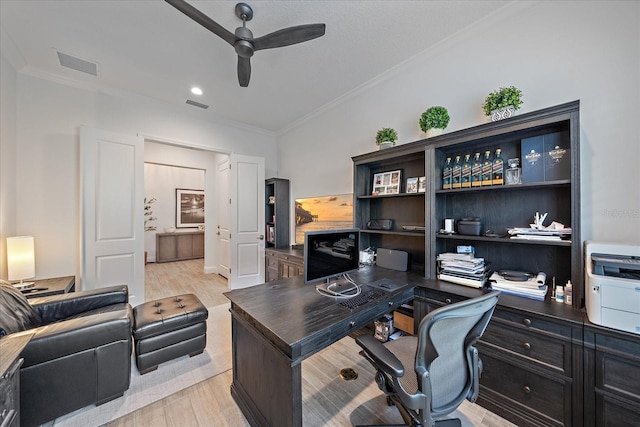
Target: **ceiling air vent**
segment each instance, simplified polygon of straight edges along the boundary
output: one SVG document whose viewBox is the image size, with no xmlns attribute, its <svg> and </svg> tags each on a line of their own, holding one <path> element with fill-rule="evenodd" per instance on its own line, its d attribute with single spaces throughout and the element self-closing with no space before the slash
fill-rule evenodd
<svg viewBox="0 0 640 427">
<path fill-rule="evenodd" d="M 97 76 L 97 64 L 75 57 L 66 54 L 58 51 L 57 53 L 59 58 L 60 64 L 65 67 L 96 76 Z"/>
<path fill-rule="evenodd" d="M 210 106 L 191 100 L 187 99 L 186 104 L 187 104 L 204 109 L 208 109 L 209 107 Z"/>
</svg>

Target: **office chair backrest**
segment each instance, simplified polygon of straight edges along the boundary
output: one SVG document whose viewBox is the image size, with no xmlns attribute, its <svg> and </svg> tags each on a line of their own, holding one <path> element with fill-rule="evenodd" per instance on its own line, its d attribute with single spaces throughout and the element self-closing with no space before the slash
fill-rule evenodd
<svg viewBox="0 0 640 427">
<path fill-rule="evenodd" d="M 469 394 L 474 382 L 474 368 L 472 346 L 483 334 L 493 314 L 500 292 L 494 291 L 480 297 L 439 308 L 428 314 L 419 325 L 415 367 L 418 383 L 423 382 L 422 391 L 430 390 L 432 412 L 447 412 L 456 408 Z M 424 381 L 430 382 L 430 387 L 425 387 Z"/>
</svg>

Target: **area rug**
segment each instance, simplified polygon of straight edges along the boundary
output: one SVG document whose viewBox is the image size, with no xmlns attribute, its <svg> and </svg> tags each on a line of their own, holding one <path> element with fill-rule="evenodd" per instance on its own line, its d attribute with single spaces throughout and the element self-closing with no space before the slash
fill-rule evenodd
<svg viewBox="0 0 640 427">
<path fill-rule="evenodd" d="M 135 366 L 135 361 L 132 354 L 131 384 L 124 396 L 99 406 L 91 405 L 56 419 L 52 425 L 57 426 L 98 426 L 114 420 L 186 388 L 231 369 L 231 320 L 229 309 L 231 304 L 227 303 L 213 307 L 208 307 L 209 315 L 207 322 L 207 344 L 203 353 L 194 357 L 185 356 L 159 365 L 158 369 L 144 375 L 140 375 Z"/>
</svg>

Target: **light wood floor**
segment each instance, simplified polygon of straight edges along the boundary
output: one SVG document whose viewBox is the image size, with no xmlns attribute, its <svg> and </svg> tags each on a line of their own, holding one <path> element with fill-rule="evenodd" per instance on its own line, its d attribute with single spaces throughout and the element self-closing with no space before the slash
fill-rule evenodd
<svg viewBox="0 0 640 427">
<path fill-rule="evenodd" d="M 401 423 L 402 419 L 395 408 L 386 406 L 384 397 L 373 381 L 374 375 L 373 368 L 357 354 L 359 349 L 352 339 L 348 337 L 307 359 L 303 363 L 303 423 L 305 427 L 322 426 L 347 426 L 356 424 L 387 423 Z M 233 371 L 229 370 L 109 423 L 109 427 L 132 426 L 177 427 L 200 426 L 249 426 L 230 394 Z M 204 275 L 202 259 L 168 263 L 146 265 L 146 294 L 147 300 L 183 293 L 195 293 L 209 307 L 229 302 L 221 293 L 228 291 L 225 279 L 213 274 Z M 475 426 L 504 427 L 513 425 L 479 406 L 465 401 L 459 408 L 464 427 Z M 350 366 L 359 372 L 359 378 L 353 381 L 344 381 L 339 376 L 339 370 Z"/>
</svg>

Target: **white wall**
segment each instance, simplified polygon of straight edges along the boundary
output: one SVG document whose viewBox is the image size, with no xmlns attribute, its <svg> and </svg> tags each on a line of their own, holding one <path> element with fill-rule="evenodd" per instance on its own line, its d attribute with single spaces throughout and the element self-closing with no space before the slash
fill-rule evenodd
<svg viewBox="0 0 640 427">
<path fill-rule="evenodd" d="M 145 249 L 148 253 L 148 262 L 155 262 L 156 254 L 156 233 L 165 233 L 167 227 L 176 227 L 176 188 L 198 190 L 205 190 L 205 170 L 199 169 L 145 163 L 144 167 L 145 183 L 145 196 L 147 200 L 156 199 L 151 205 L 152 217 L 157 219 L 146 225 L 156 227 L 156 231 L 145 231 Z M 187 231 L 195 231 L 194 227 L 186 229 L 177 229 L 176 232 Z M 205 208 L 209 206 L 205 202 Z"/>
<path fill-rule="evenodd" d="M 524 92 L 524 104 L 519 112 L 526 112 L 575 100 L 581 101 L 581 193 L 583 238 L 640 244 L 640 86 L 640 2 L 558 2 L 518 2 L 427 51 L 356 92 L 346 95 L 342 101 L 278 136 L 278 153 L 280 160 L 280 176 L 291 180 L 291 198 L 352 192 L 352 156 L 376 150 L 374 139 L 377 130 L 383 127 L 393 127 L 398 131 L 400 144 L 425 138 L 418 126 L 419 115 L 431 105 L 446 106 L 452 118 L 447 131 L 458 130 L 487 122 L 480 107 L 488 93 L 500 87 L 514 85 Z"/>
<path fill-rule="evenodd" d="M 217 272 L 217 267 L 220 263 L 218 246 L 215 231 L 218 222 L 217 199 L 217 187 L 215 182 L 217 165 L 229 156 L 211 151 L 196 150 L 150 141 L 145 141 L 145 176 L 145 192 L 147 197 L 155 197 L 158 201 L 153 205 L 154 215 L 159 218 L 156 224 L 159 232 L 164 232 L 165 227 L 175 226 L 175 188 L 205 189 L 205 251 L 204 268 L 205 272 Z M 149 252 L 149 260 L 155 260 L 155 232 L 146 232 L 145 237 L 145 247 Z"/>
<path fill-rule="evenodd" d="M 2 107 L 5 103 L 16 105 L 16 171 L 12 178 L 16 180 L 15 229 L 9 231 L 36 236 L 36 278 L 43 278 L 76 274 L 79 260 L 79 126 L 84 125 L 126 135 L 142 134 L 147 140 L 152 136 L 161 141 L 174 141 L 178 144 L 198 146 L 226 153 L 232 152 L 264 157 L 267 173 L 273 174 L 277 167 L 275 136 L 269 133 L 217 122 L 206 111 L 187 106 L 175 107 L 128 94 L 96 92 L 24 74 L 18 73 L 14 102 L 4 88 L 6 82 L 11 82 L 2 69 Z M 2 128 L 4 134 L 5 116 L 3 107 Z M 5 194 L 4 176 L 1 193 Z M 11 117 L 7 117 L 7 125 L 11 125 Z"/>
<path fill-rule="evenodd" d="M 0 57 L 0 91 L 1 95 L 0 100 L 0 219 L 0 277 L 6 279 L 7 275 L 6 262 L 6 238 L 16 236 L 16 99 L 17 77 L 14 70 L 4 57 Z"/>
</svg>

